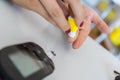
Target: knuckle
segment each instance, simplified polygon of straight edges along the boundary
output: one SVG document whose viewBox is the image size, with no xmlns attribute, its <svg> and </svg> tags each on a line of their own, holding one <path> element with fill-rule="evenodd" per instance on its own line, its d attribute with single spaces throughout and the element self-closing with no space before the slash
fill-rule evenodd
<svg viewBox="0 0 120 80">
<path fill-rule="evenodd" d="M 51 10 L 51 16 L 54 17 L 58 17 L 62 15 L 63 14 L 62 10 L 58 8 L 55 8 Z"/>
<path fill-rule="evenodd" d="M 89 28 L 85 29 L 86 34 L 89 34 L 91 30 L 90 26 Z"/>
<path fill-rule="evenodd" d="M 83 23 L 85 24 L 82 29 L 87 32 L 90 30 L 90 25 L 86 24 L 88 23 Z"/>
<path fill-rule="evenodd" d="M 80 38 L 81 40 L 85 40 L 87 38 L 88 34 L 83 34 Z"/>
<path fill-rule="evenodd" d="M 101 22 L 99 20 L 96 24 L 97 27 L 101 25 Z"/>
</svg>

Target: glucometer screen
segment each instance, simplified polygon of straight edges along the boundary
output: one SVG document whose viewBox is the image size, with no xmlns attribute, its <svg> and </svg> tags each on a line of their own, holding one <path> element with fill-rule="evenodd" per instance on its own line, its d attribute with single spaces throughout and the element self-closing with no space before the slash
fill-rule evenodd
<svg viewBox="0 0 120 80">
<path fill-rule="evenodd" d="M 33 58 L 27 51 L 22 50 L 22 51 L 19 50 L 15 52 L 14 53 L 9 55 L 10 60 L 11 60 L 15 67 L 16 67 L 23 77 L 26 77 L 24 78 L 28 77 L 36 72 L 40 70 L 44 67 L 43 63 L 40 61 L 38 62 L 35 58 L 34 60 L 34 56 Z"/>
</svg>

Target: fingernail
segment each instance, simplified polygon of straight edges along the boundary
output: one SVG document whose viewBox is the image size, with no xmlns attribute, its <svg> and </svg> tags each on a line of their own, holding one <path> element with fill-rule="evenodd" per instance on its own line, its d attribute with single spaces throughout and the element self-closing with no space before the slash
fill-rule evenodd
<svg viewBox="0 0 120 80">
<path fill-rule="evenodd" d="M 82 27 L 84 23 L 84 21 L 80 23 L 79 27 Z"/>
<path fill-rule="evenodd" d="M 70 32 L 70 29 L 69 29 L 64 32 L 67 34 Z"/>
</svg>

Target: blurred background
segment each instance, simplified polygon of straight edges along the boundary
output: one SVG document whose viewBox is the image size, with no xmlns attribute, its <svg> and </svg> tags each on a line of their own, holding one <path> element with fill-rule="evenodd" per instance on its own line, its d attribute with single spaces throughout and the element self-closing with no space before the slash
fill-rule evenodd
<svg viewBox="0 0 120 80">
<path fill-rule="evenodd" d="M 91 37 L 95 40 L 105 48 L 111 52 L 113 54 L 120 59 L 120 0 L 91 0 L 93 1 L 89 0 L 82 0 L 83 3 L 86 4 L 95 10 L 99 15 L 108 25 L 111 31 L 109 35 L 108 33 L 107 35 L 102 33 L 98 30 L 94 24 L 92 24 L 92 29 L 90 34 L 88 35 Z"/>
</svg>

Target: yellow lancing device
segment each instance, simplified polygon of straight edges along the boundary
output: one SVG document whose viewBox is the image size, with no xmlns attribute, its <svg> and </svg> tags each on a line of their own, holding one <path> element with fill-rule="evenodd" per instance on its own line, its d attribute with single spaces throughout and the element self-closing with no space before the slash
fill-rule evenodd
<svg viewBox="0 0 120 80">
<path fill-rule="evenodd" d="M 69 36 L 73 38 L 75 37 L 77 32 L 78 28 L 76 24 L 74 19 L 70 16 L 68 17 L 68 21 L 70 28 L 70 33 L 68 33 Z"/>
</svg>

